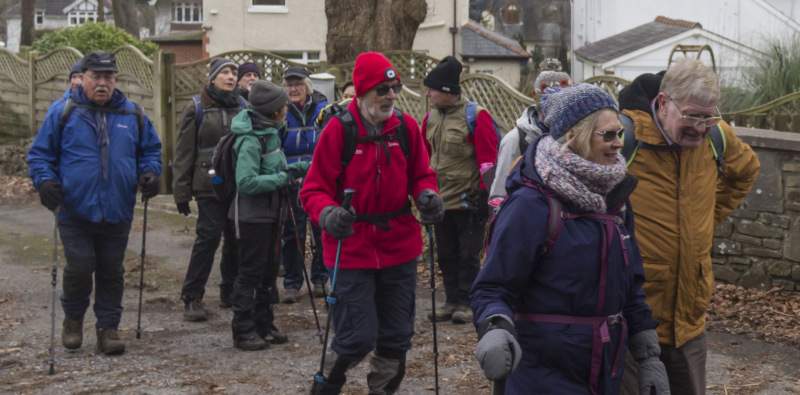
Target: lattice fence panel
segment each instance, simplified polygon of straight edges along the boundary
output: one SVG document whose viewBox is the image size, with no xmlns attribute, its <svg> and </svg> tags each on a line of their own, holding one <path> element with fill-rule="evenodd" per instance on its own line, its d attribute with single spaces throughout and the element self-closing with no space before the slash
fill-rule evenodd
<svg viewBox="0 0 800 395">
<path fill-rule="evenodd" d="M 13 83 L 21 87 L 26 89 L 29 87 L 30 83 L 28 76 L 28 62 L 18 57 L 13 53 L 5 49 L 0 49 L 0 73 L 8 76 Z"/>
<path fill-rule="evenodd" d="M 387 57 L 398 72 L 402 80 L 413 80 L 421 82 L 441 60 L 421 53 L 410 51 L 388 51 L 383 53 Z M 333 74 L 346 80 L 352 79 L 352 75 L 355 61 L 331 66 L 329 67 L 336 70 Z M 469 66 L 464 64 L 462 74 L 469 74 Z"/>
<path fill-rule="evenodd" d="M 427 101 L 424 96 L 414 92 L 405 87 L 404 87 L 397 99 L 395 106 L 398 108 L 411 115 L 416 119 L 418 123 L 421 123 L 427 111 Z"/>
<path fill-rule="evenodd" d="M 503 135 L 511 130 L 516 124 L 516 119 L 522 114 L 523 110 L 534 103 L 533 99 L 525 96 L 518 92 L 512 87 L 502 80 L 494 76 L 486 74 L 462 74 L 461 83 L 462 92 L 472 100 L 488 110 L 500 128 Z"/>
<path fill-rule="evenodd" d="M 783 131 L 787 131 L 800 132 L 800 92 L 795 92 L 763 105 L 748 109 L 731 113 L 721 114 L 726 121 L 732 122 L 737 126 Z"/>
<path fill-rule="evenodd" d="M 599 87 L 611 95 L 615 98 L 617 98 L 620 91 L 629 85 L 630 85 L 631 81 L 620 77 L 614 76 L 597 76 L 591 77 L 582 82 L 587 83 L 593 84 Z"/>
<path fill-rule="evenodd" d="M 149 59 L 138 49 L 130 45 L 124 45 L 114 50 L 117 66 L 121 73 L 127 73 L 135 77 L 142 86 L 147 90 L 152 91 L 154 86 L 153 69 L 153 62 Z"/>
<path fill-rule="evenodd" d="M 71 68 L 76 61 L 80 60 L 84 56 L 78 51 L 71 47 L 59 47 L 35 60 L 35 65 L 34 78 L 36 83 L 49 80 L 54 76 L 60 74 L 64 74 L 68 75 Z"/>
</svg>

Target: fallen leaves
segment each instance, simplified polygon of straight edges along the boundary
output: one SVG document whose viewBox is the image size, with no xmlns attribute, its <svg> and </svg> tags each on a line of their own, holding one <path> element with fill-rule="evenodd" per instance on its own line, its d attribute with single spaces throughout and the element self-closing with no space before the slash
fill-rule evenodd
<svg viewBox="0 0 800 395">
<path fill-rule="evenodd" d="M 707 325 L 710 330 L 746 336 L 772 343 L 787 343 L 800 348 L 800 331 L 796 330 L 800 322 L 800 293 L 784 291 L 780 288 L 774 288 L 768 291 L 763 291 L 731 285 L 718 285 L 715 290 L 708 313 L 708 320 Z"/>
</svg>

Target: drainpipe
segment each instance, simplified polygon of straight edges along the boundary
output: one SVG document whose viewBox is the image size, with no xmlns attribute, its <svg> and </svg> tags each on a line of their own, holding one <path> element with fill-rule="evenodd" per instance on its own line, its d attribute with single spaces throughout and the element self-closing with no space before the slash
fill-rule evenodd
<svg viewBox="0 0 800 395">
<path fill-rule="evenodd" d="M 456 56 L 456 36 L 458 32 L 457 19 L 457 0 L 453 0 L 453 27 L 450 28 L 449 31 L 452 35 L 452 56 Z"/>
</svg>

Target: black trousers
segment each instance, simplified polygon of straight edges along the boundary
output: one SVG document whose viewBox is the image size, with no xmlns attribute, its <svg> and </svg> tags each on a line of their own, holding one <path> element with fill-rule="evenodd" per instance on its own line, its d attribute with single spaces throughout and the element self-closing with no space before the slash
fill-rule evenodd
<svg viewBox="0 0 800 395">
<path fill-rule="evenodd" d="M 185 302 L 203 298 L 206 284 L 208 280 L 214 260 L 216 251 L 224 233 L 224 240 L 220 265 L 222 281 L 220 285 L 220 294 L 231 293 L 237 273 L 237 269 L 239 260 L 234 231 L 227 217 L 228 211 L 228 204 L 219 201 L 214 198 L 197 199 L 198 211 L 198 219 L 196 225 L 196 232 L 197 236 L 194 243 L 189 264 L 181 292 L 181 297 Z"/>
<path fill-rule="evenodd" d="M 455 210 L 446 210 L 443 221 L 434 226 L 436 239 L 439 266 L 441 270 L 447 303 L 470 306 L 469 293 L 473 283 L 480 269 L 480 252 L 483 246 L 486 220 L 469 211 Z"/>
<path fill-rule="evenodd" d="M 277 300 L 276 280 L 278 271 L 277 248 L 278 237 L 280 232 L 280 223 L 245 223 L 239 222 L 240 238 L 237 244 L 240 258 L 238 274 L 233 287 L 233 313 L 232 330 L 234 339 L 241 340 L 250 333 L 255 332 L 262 336 L 268 333 L 274 322 L 274 315 L 272 306 Z"/>
</svg>

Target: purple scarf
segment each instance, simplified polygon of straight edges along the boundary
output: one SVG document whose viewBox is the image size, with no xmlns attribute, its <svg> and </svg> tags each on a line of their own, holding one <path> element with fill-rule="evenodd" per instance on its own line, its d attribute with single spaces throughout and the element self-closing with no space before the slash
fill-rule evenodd
<svg viewBox="0 0 800 395">
<path fill-rule="evenodd" d="M 535 167 L 542 180 L 543 184 L 553 191 L 560 200 L 573 204 L 588 212 L 605 214 L 607 210 L 605 199 L 605 195 L 624 178 L 627 170 L 623 156 L 618 153 L 616 164 L 611 166 L 597 164 L 581 157 L 569 149 L 561 151 L 561 145 L 550 136 L 545 136 L 539 141 L 535 157 Z"/>
</svg>

